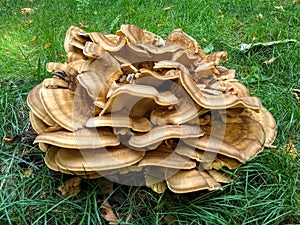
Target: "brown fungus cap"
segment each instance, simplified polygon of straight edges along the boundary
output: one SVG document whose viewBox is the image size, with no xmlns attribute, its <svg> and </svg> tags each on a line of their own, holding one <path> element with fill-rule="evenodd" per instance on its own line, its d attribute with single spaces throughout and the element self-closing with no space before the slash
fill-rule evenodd
<svg viewBox="0 0 300 225">
<path fill-rule="evenodd" d="M 169 168 L 182 169 L 191 169 L 196 167 L 196 162 L 191 160 L 188 158 L 180 155 L 176 153 L 173 149 L 163 145 L 159 145 L 155 150 L 147 151 L 143 159 L 139 162 L 138 166 L 157 166 Z"/>
<path fill-rule="evenodd" d="M 49 88 L 45 87 L 40 89 L 40 93 L 43 105 L 47 113 L 55 123 L 59 124 L 62 127 L 70 131 L 74 131 L 78 129 L 82 129 L 86 122 L 93 112 L 90 106 L 92 103 L 89 97 L 84 89 L 80 86 L 78 86 L 75 91 L 65 88 Z"/>
<path fill-rule="evenodd" d="M 99 171 L 116 169 L 132 165 L 142 159 L 145 153 L 146 152 L 132 150 L 124 146 L 119 146 L 114 148 L 92 149 L 87 149 L 83 150 L 62 148 L 58 150 L 55 156 L 55 161 L 57 165 L 61 168 L 72 171 L 88 171 L 86 172 L 95 171 Z"/>
<path fill-rule="evenodd" d="M 219 183 L 213 179 L 210 175 L 203 171 L 200 171 L 196 169 L 192 169 L 190 170 L 180 170 L 176 173 L 170 177 L 166 178 L 168 188 L 172 191 L 176 193 L 184 193 L 193 192 L 206 189 L 211 190 L 220 189 L 221 187 L 220 183 Z"/>
<path fill-rule="evenodd" d="M 96 129 L 98 130 L 90 129 L 80 129 L 75 132 L 65 131 L 59 131 L 48 133 L 43 133 L 38 135 L 33 143 L 41 143 L 39 142 L 45 143 L 64 148 L 96 149 L 108 146 L 116 146 L 120 144 L 120 143 L 116 136 L 107 128 Z"/>
<path fill-rule="evenodd" d="M 57 124 L 48 114 L 42 103 L 42 101 L 40 95 L 40 91 L 42 88 L 42 84 L 39 84 L 30 91 L 27 97 L 27 103 L 31 110 L 35 115 L 49 126 L 56 126 Z"/>
<path fill-rule="evenodd" d="M 162 126 L 159 126 L 155 127 L 145 134 L 132 136 L 131 137 L 129 141 L 129 145 L 130 145 L 137 148 L 145 148 L 154 144 L 159 143 L 166 139 L 175 138 L 189 138 L 202 136 L 204 134 L 200 127 L 189 125 L 166 125 Z"/>
</svg>

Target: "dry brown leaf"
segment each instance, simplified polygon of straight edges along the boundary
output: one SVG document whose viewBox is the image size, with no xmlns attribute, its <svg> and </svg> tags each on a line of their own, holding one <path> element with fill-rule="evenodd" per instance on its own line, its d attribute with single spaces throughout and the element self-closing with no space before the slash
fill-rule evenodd
<svg viewBox="0 0 300 225">
<path fill-rule="evenodd" d="M 65 181 L 63 185 L 59 186 L 58 189 L 63 197 L 73 196 L 77 196 L 80 191 L 80 184 L 82 179 L 79 177 L 75 177 L 70 179 L 69 179 Z"/>
<path fill-rule="evenodd" d="M 87 25 L 82 21 L 78 23 L 81 25 L 79 26 L 84 27 L 88 27 L 88 25 Z"/>
<path fill-rule="evenodd" d="M 12 143 L 13 142 L 13 138 L 11 138 L 3 137 L 2 140 L 3 141 L 7 143 Z"/>
<path fill-rule="evenodd" d="M 300 0 L 293 0 L 293 3 L 300 3 Z"/>
<path fill-rule="evenodd" d="M 109 224 L 113 225 L 118 223 L 119 219 L 115 214 L 112 209 L 108 201 L 109 200 L 106 200 L 101 208 L 103 213 L 101 215 L 105 220 L 109 222 Z M 108 195 L 112 194 L 113 190 L 113 182 L 103 177 L 102 177 L 98 179 L 99 185 L 101 188 L 101 193 Z"/>
<path fill-rule="evenodd" d="M 45 49 L 47 49 L 51 48 L 51 43 L 46 43 L 45 45 Z"/>
<path fill-rule="evenodd" d="M 21 8 L 20 12 L 23 14 L 28 14 L 33 12 L 34 10 L 31 8 Z"/>
<path fill-rule="evenodd" d="M 103 213 L 101 213 L 102 218 L 109 222 L 110 225 L 113 225 L 118 224 L 118 223 L 120 220 L 115 214 L 108 201 L 105 201 L 103 205 L 102 207 L 101 205 L 101 209 L 105 212 Z"/>
</svg>

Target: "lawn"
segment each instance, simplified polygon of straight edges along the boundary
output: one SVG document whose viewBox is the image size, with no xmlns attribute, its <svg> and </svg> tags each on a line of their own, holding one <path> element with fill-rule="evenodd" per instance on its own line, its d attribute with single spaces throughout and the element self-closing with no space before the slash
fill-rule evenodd
<svg viewBox="0 0 300 225">
<path fill-rule="evenodd" d="M 13 143 L 1 142 L 0 155 L 0 224 L 109 224 L 101 217 L 103 204 L 107 199 L 120 220 L 120 224 L 286 224 L 300 224 L 300 166 L 299 155 L 296 149 L 300 150 L 300 106 L 291 90 L 300 88 L 300 3 L 295 3 L 291 0 L 274 1 L 262 0 L 229 1 L 223 0 L 213 4 L 206 1 L 153 1 L 126 0 L 114 1 L 78 0 L 71 1 L 61 0 L 1 0 L 0 5 L 0 116 L 0 137 L 20 137 Z M 29 125 L 28 107 L 26 101 L 27 93 L 45 78 L 52 76 L 44 69 L 47 62 L 65 62 L 65 53 L 63 47 L 65 33 L 69 26 L 74 25 L 88 31 L 99 31 L 107 34 L 116 32 L 121 24 L 133 24 L 164 37 L 174 29 L 179 28 L 196 39 L 207 53 L 226 50 L 229 57 L 222 65 L 236 70 L 238 80 L 248 87 L 252 96 L 258 96 L 264 105 L 273 115 L 277 123 L 277 137 L 274 143 L 276 149 L 266 149 L 252 160 L 233 171 L 234 182 L 223 186 L 223 190 L 198 192 L 190 194 L 175 194 L 168 191 L 160 195 L 144 187 L 131 187 L 115 184 L 113 192 L 108 196 L 103 193 L 103 180 L 83 180 L 79 194 L 75 197 L 62 197 L 57 188 L 70 177 L 50 170 L 43 162 L 43 153 L 31 143 L 26 135 Z M 240 47 L 242 43 L 258 43 L 244 52 Z"/>
</svg>

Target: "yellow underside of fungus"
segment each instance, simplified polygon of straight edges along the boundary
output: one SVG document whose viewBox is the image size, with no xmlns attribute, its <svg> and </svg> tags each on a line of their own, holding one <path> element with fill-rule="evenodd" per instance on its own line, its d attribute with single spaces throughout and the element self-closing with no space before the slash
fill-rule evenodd
<svg viewBox="0 0 300 225">
<path fill-rule="evenodd" d="M 235 71 L 219 65 L 221 61 L 227 59 L 227 53 L 223 51 L 206 55 L 195 39 L 178 29 L 171 32 L 165 40 L 157 35 L 133 25 L 122 25 L 117 33 L 107 35 L 96 32 L 88 32 L 73 26 L 68 29 L 65 40 L 66 63 L 47 63 L 47 71 L 52 73 L 52 77 L 46 79 L 29 92 L 27 101 L 30 108 L 30 120 L 33 128 L 38 135 L 34 142 L 39 144 L 40 149 L 45 152 L 45 164 L 53 170 L 88 178 L 104 177 L 122 183 L 122 177 L 131 174 L 143 174 L 143 180 L 137 183 L 146 185 L 160 194 L 168 188 L 174 193 L 187 193 L 206 189 L 212 190 L 221 188 L 221 183 L 229 183 L 231 179 L 221 172 L 223 167 L 230 169 L 236 168 L 263 150 L 264 146 L 270 146 L 275 139 L 276 125 L 273 117 L 267 109 L 262 106 L 258 98 L 249 96 L 247 88 L 235 79 Z"/>
</svg>

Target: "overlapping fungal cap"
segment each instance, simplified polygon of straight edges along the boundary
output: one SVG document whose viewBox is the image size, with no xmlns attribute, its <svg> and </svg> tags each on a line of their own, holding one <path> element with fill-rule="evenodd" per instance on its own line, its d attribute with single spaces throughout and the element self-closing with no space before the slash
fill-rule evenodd
<svg viewBox="0 0 300 225">
<path fill-rule="evenodd" d="M 73 26 L 68 29 L 65 40 L 66 63 L 47 63 L 47 71 L 52 73 L 52 77 L 46 79 L 31 90 L 27 99 L 31 124 L 37 135 L 35 142 L 45 154 L 45 164 L 53 170 L 88 178 L 95 178 L 103 176 L 118 182 L 122 182 L 122 177 L 128 173 L 143 174 L 143 181 L 138 183 L 146 185 L 159 193 L 164 192 L 167 188 L 176 193 L 184 193 L 202 190 L 221 189 L 221 183 L 227 183 L 232 180 L 219 170 L 234 169 L 241 165 L 272 144 L 276 135 L 276 124 L 270 112 L 262 106 L 258 98 L 250 96 L 246 87 L 235 79 L 235 71 L 219 65 L 221 61 L 227 59 L 227 53 L 223 51 L 206 55 L 196 40 L 179 29 L 174 30 L 164 39 L 157 35 L 133 25 L 123 25 L 115 34 L 104 34 L 97 32 L 88 32 Z"/>
</svg>

